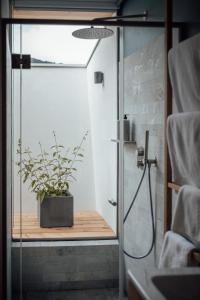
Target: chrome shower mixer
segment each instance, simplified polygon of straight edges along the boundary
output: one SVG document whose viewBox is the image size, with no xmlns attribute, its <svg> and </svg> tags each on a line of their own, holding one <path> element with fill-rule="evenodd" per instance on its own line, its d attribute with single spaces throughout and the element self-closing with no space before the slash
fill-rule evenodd
<svg viewBox="0 0 200 300">
<path fill-rule="evenodd" d="M 141 147 L 143 146 L 137 148 L 137 167 L 143 169 L 146 164 L 151 165 L 157 166 L 157 159 L 149 159 L 148 156 L 149 140 L 149 133 L 148 129 L 145 133 L 145 147 Z"/>
</svg>

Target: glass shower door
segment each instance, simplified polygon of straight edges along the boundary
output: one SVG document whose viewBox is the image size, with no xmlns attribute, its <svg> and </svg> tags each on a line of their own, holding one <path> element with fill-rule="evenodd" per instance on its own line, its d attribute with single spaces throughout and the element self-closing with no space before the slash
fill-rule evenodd
<svg viewBox="0 0 200 300">
<path fill-rule="evenodd" d="M 20 81 L 19 70 L 16 70 L 14 89 L 16 100 L 14 104 L 15 116 L 13 126 L 15 130 L 14 142 L 16 146 L 14 150 L 16 161 L 18 156 L 17 152 L 19 136 L 17 131 L 20 123 L 22 132 L 23 156 L 26 160 L 36 158 L 41 159 L 42 163 L 35 161 L 39 169 L 38 176 L 44 176 L 41 186 L 53 186 L 57 175 L 59 176 L 59 184 L 64 185 L 66 180 L 70 191 L 74 198 L 74 211 L 80 224 L 79 229 L 84 222 L 84 218 L 88 218 L 88 227 L 80 231 L 80 237 L 75 230 L 73 235 L 65 235 L 64 231 L 48 233 L 44 230 L 35 232 L 24 231 L 24 239 L 33 238 L 43 239 L 47 238 L 51 239 L 90 238 L 114 238 L 117 233 L 117 146 L 111 139 L 116 139 L 117 115 L 117 79 L 116 36 L 112 37 L 108 45 L 105 43 L 101 46 L 102 50 L 94 42 L 90 48 L 90 52 L 77 50 L 77 42 L 72 39 L 71 33 L 75 26 L 27 25 L 23 25 L 22 40 L 23 54 L 31 54 L 31 69 L 23 70 L 22 82 L 23 96 L 21 116 L 19 114 L 19 101 L 17 97 L 19 93 Z M 36 223 L 37 209 L 36 193 L 40 188 L 37 184 L 39 178 L 30 178 L 29 166 L 22 170 L 24 182 L 22 186 L 23 192 L 23 212 L 26 223 L 30 225 L 28 215 L 34 215 L 33 223 Z M 108 80 L 99 84 L 94 82 L 94 73 L 97 68 L 104 69 Z M 18 188 L 17 180 L 13 210 L 19 206 Z M 92 226 L 93 218 L 103 225 L 98 230 L 97 226 L 88 231 L 86 229 Z M 65 41 L 65 37 L 75 44 L 73 49 L 68 49 L 68 45 Z M 53 48 L 45 46 L 51 44 L 54 37 L 59 44 Z M 19 43 L 19 32 L 15 29 L 16 43 Z M 83 41 L 80 45 L 86 48 L 87 44 Z M 15 170 L 19 171 L 18 166 L 14 166 Z M 84 61 L 82 57 L 83 51 L 85 56 Z M 74 49 L 75 53 L 68 52 Z M 80 64 L 81 60 L 86 64 Z M 15 177 L 19 179 L 15 171 Z M 64 48 L 63 52 L 58 50 Z M 42 170 L 44 166 L 47 170 Z"/>
<path fill-rule="evenodd" d="M 164 163 L 163 164 L 164 156 L 164 32 L 163 28 L 128 27 L 124 27 L 123 32 L 123 38 L 121 45 L 123 49 L 122 65 L 123 81 L 121 115 L 121 121 L 127 126 L 124 126 L 123 157 L 123 208 L 122 222 L 131 205 L 144 172 L 144 167 L 138 167 L 138 153 L 145 156 L 145 143 L 146 131 L 149 131 L 149 140 L 148 155 L 150 159 L 157 159 L 157 167 L 151 167 L 151 177 L 153 208 L 154 215 L 152 220 L 149 189 L 148 166 L 146 167 L 146 171 L 140 188 L 131 210 L 123 225 L 123 230 L 122 247 L 128 255 L 123 254 L 121 275 L 124 280 L 124 285 L 121 287 L 126 291 L 127 270 L 131 271 L 139 282 L 144 282 L 145 273 L 148 268 L 156 266 L 160 250 L 163 232 L 164 185 L 163 186 Z M 151 248 L 153 237 L 152 221 L 154 221 L 156 229 L 156 240 L 153 249 L 150 254 L 142 259 L 137 259 L 146 255 Z M 128 142 L 124 139 L 128 135 Z M 129 125 L 125 119 L 127 117 Z"/>
<path fill-rule="evenodd" d="M 94 83 L 94 73 L 97 67 L 95 62 L 99 62 L 94 54 L 86 66 L 78 65 L 74 66 L 62 63 L 56 63 L 44 57 L 35 58 L 39 41 L 44 47 L 44 41 L 38 38 L 39 34 L 44 31 L 50 37 L 55 28 L 45 26 L 13 25 L 13 53 L 23 55 L 32 54 L 31 69 L 18 68 L 12 70 L 13 114 L 12 118 L 13 140 L 13 158 L 12 162 L 13 176 L 12 238 L 13 236 L 12 255 L 13 299 L 23 299 L 27 297 L 43 296 L 54 291 L 63 294 L 67 297 L 71 285 L 75 288 L 96 280 L 100 287 L 108 286 L 112 288 L 116 288 L 118 281 L 118 247 L 116 239 L 117 229 L 117 142 L 117 63 L 116 36 L 111 41 L 111 46 L 104 44 L 109 53 L 102 57 L 101 51 L 94 53 L 101 56 L 102 67 L 107 75 L 106 80 L 101 86 Z M 32 156 L 37 156 L 36 166 L 41 162 L 46 164 L 48 154 L 52 153 L 52 164 L 60 158 L 66 161 L 66 152 L 74 157 L 76 151 L 77 166 L 71 166 L 71 158 L 69 162 L 71 167 L 77 174 L 77 180 L 70 180 L 70 188 L 74 197 L 74 226 L 43 228 L 40 223 L 39 203 L 36 199 L 36 193 L 31 192 L 34 184 L 27 180 L 25 172 L 31 166 L 33 161 Z M 29 34 L 34 34 L 35 40 L 33 54 L 28 47 L 30 39 Z M 112 289 L 107 293 L 111 296 L 118 294 L 116 289 Z M 80 145 L 84 148 L 82 152 L 77 152 Z M 59 165 L 53 166 L 57 168 L 59 173 Z M 102 292 L 106 295 L 106 290 Z"/>
</svg>

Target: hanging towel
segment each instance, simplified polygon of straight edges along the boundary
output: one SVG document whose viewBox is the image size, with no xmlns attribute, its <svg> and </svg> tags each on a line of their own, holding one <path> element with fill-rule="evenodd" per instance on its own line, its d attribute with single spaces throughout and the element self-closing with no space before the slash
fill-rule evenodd
<svg viewBox="0 0 200 300">
<path fill-rule="evenodd" d="M 200 243 L 200 189 L 196 188 L 196 187 L 185 185 L 186 186 L 182 186 L 178 194 L 178 197 L 176 205 L 174 212 L 174 217 L 173 215 L 171 230 L 186 237 L 190 240 L 195 244 Z"/>
<path fill-rule="evenodd" d="M 178 112 L 189 112 L 193 111 L 200 110 L 200 55 L 200 33 L 180 43 L 169 51 L 169 70 L 170 76 L 173 92 L 173 98 L 175 106 L 175 110 Z"/>
<path fill-rule="evenodd" d="M 192 253 L 195 249 L 194 245 L 187 240 L 183 237 L 171 231 L 168 231 L 165 235 L 161 252 L 159 263 L 159 268 L 177 268 L 191 266 L 192 264 L 191 259 L 191 255 Z"/>
<path fill-rule="evenodd" d="M 180 113 L 174 114 L 168 117 L 167 130 L 167 135 L 169 152 L 171 163 L 173 180 L 179 185 L 183 185 L 187 184 L 196 186 L 200 188 L 200 112 L 190 112 L 188 113 Z"/>
</svg>

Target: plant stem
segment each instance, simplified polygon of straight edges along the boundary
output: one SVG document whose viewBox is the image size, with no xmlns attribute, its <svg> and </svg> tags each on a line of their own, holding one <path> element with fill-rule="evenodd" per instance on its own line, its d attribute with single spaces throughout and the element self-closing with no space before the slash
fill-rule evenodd
<svg viewBox="0 0 200 300">
<path fill-rule="evenodd" d="M 55 131 L 53 131 L 53 133 L 55 141 L 56 151 L 57 155 L 57 159 L 56 159 L 58 166 L 58 183 L 62 183 L 61 175 L 60 174 L 60 170 L 62 166 L 61 165 L 59 161 L 59 156 L 58 158 L 59 152 L 59 150 L 57 140 Z"/>
<path fill-rule="evenodd" d="M 39 183 L 40 181 L 40 179 L 38 177 L 36 172 L 32 173 L 32 170 L 31 173 Z M 29 160 L 33 161 L 33 159 L 28 151 L 28 154 Z M 37 185 L 42 185 L 44 189 L 45 187 L 45 186 L 43 182 L 42 182 Z"/>
<path fill-rule="evenodd" d="M 88 130 L 83 137 L 81 141 L 81 142 L 77 148 L 73 158 L 70 165 L 69 170 L 69 172 L 66 176 L 66 180 L 67 180 L 70 174 L 76 158 L 78 154 L 80 149 L 81 149 L 83 143 L 88 133 Z"/>
<path fill-rule="evenodd" d="M 47 167 L 47 164 L 45 163 L 46 159 L 44 155 L 41 143 L 39 142 L 41 153 L 44 163 L 43 165 L 46 171 L 48 176 L 50 177 L 49 171 Z"/>
</svg>

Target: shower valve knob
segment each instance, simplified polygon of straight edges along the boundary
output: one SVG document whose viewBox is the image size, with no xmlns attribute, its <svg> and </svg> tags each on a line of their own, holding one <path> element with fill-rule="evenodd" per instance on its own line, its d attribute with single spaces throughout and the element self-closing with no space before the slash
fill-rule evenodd
<svg viewBox="0 0 200 300">
<path fill-rule="evenodd" d="M 143 168 L 144 166 L 144 158 L 145 152 L 143 147 L 138 147 L 137 150 L 137 167 L 139 168 Z"/>
</svg>

